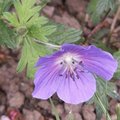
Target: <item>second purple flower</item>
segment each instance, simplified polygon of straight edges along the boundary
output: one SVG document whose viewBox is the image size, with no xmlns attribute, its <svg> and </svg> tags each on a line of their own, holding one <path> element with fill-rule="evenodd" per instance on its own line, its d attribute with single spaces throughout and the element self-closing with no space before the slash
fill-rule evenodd
<svg viewBox="0 0 120 120">
<path fill-rule="evenodd" d="M 71 44 L 64 44 L 61 48 L 60 50 L 49 56 L 44 57 L 40 58 L 36 64 L 36 67 L 38 67 L 38 69 L 35 75 L 35 81 L 34 79 L 35 88 L 33 92 L 33 97 L 43 99 L 47 99 L 53 95 L 55 93 L 57 93 L 58 97 L 67 103 L 76 104 L 78 104 L 89 100 L 94 94 L 96 90 L 96 84 L 95 75 L 97 75 L 101 77 L 106 80 L 110 80 L 112 77 L 117 68 L 117 61 L 113 58 L 111 54 L 93 46 L 94 45 L 88 46 L 82 46 Z"/>
</svg>

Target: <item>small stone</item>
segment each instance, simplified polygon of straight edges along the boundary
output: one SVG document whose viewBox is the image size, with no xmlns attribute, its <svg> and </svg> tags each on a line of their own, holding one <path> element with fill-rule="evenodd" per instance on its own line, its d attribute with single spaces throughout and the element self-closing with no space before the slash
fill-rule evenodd
<svg viewBox="0 0 120 120">
<path fill-rule="evenodd" d="M 82 118 L 80 114 L 78 113 L 73 113 L 70 115 L 71 114 L 67 114 L 63 116 L 62 115 L 62 120 L 66 120 L 70 119 L 71 116 L 71 119 L 76 120 L 82 120 Z"/>
<path fill-rule="evenodd" d="M 94 107 L 91 105 L 84 105 L 83 108 L 82 112 L 84 120 L 95 120 L 96 118 L 94 111 Z"/>
<path fill-rule="evenodd" d="M 19 88 L 17 84 L 15 82 L 11 82 L 13 83 L 9 85 L 9 87 L 8 92 L 13 93 L 14 93 L 18 92 Z"/>
<path fill-rule="evenodd" d="M 74 0 L 74 3 L 73 0 L 66 0 L 65 2 L 66 6 L 68 9 L 69 13 L 73 15 L 74 17 L 75 15 L 77 19 L 82 23 L 84 23 L 86 11 L 86 9 L 88 2 L 85 1 L 87 0 Z"/>
<path fill-rule="evenodd" d="M 0 119 L 1 120 L 10 120 L 10 118 L 4 115 L 2 115 Z"/>
<path fill-rule="evenodd" d="M 44 120 L 44 118 L 41 114 L 41 113 L 36 110 L 32 111 L 25 109 L 23 109 L 23 113 L 25 117 L 25 120 Z"/>
<path fill-rule="evenodd" d="M 48 118 L 48 120 L 55 120 L 52 118 Z"/>
<path fill-rule="evenodd" d="M 23 109 L 23 113 L 25 117 L 25 120 L 35 120 L 34 117 L 33 112 L 26 109 Z"/>
<path fill-rule="evenodd" d="M 87 4 L 87 2 L 83 0 L 74 0 L 74 3 L 73 0 L 66 0 L 66 4 L 70 13 L 75 14 L 82 12 L 84 12 Z"/>
<path fill-rule="evenodd" d="M 58 5 L 62 5 L 62 0 L 51 0 L 51 4 L 57 6 Z"/>
<path fill-rule="evenodd" d="M 120 87 L 120 80 L 119 80 L 117 81 L 116 82 L 117 86 Z"/>
<path fill-rule="evenodd" d="M 106 117 L 104 116 L 102 116 L 101 120 L 106 120 Z"/>
<path fill-rule="evenodd" d="M 106 120 L 106 116 L 103 114 L 101 118 L 101 120 Z"/>
<path fill-rule="evenodd" d="M 0 91 L 0 105 L 5 105 L 6 103 L 6 94 L 2 91 Z"/>
<path fill-rule="evenodd" d="M 68 114 L 71 110 L 73 113 L 78 113 L 82 110 L 81 109 L 82 104 L 75 105 L 67 104 L 65 102 L 64 108 L 65 106 L 65 110 Z"/>
<path fill-rule="evenodd" d="M 117 115 L 112 115 L 111 118 L 113 120 L 117 120 Z"/>
<path fill-rule="evenodd" d="M 44 120 L 44 118 L 41 114 L 41 113 L 36 110 L 33 111 L 34 119 L 35 120 Z"/>
<path fill-rule="evenodd" d="M 0 115 L 4 113 L 5 109 L 5 107 L 6 106 L 2 105 L 0 107 Z"/>
<path fill-rule="evenodd" d="M 31 97 L 33 90 L 33 88 L 30 84 L 22 82 L 20 84 L 19 90 L 24 93 L 26 97 Z"/>
<path fill-rule="evenodd" d="M 82 120 L 82 118 L 80 114 L 79 113 L 75 113 L 73 114 L 74 116 L 74 120 Z"/>
<path fill-rule="evenodd" d="M 43 13 L 49 17 L 52 17 L 54 12 L 55 8 L 51 6 L 45 6 L 43 9 Z"/>
<path fill-rule="evenodd" d="M 62 15 L 62 17 L 57 15 L 56 14 L 53 18 L 56 22 L 67 25 L 74 28 L 79 29 L 80 29 L 81 26 L 80 25 L 78 21 L 72 16 L 71 16 L 66 12 L 65 11 Z"/>
<path fill-rule="evenodd" d="M 49 102 L 47 101 L 40 101 L 38 104 L 38 106 L 44 109 L 49 111 L 50 113 L 51 110 L 51 106 Z"/>
<path fill-rule="evenodd" d="M 9 106 L 12 107 L 20 108 L 24 103 L 25 97 L 22 93 L 18 92 L 14 93 L 16 94 L 8 94 L 7 98 L 8 100 Z"/>
<path fill-rule="evenodd" d="M 116 112 L 115 108 L 116 110 L 117 100 L 113 99 L 112 99 L 109 104 L 110 108 L 109 106 L 109 112 L 110 110 L 111 114 L 115 114 Z"/>
<path fill-rule="evenodd" d="M 64 113 L 64 109 L 63 105 L 58 104 L 57 106 L 56 104 L 56 109 L 57 111 L 60 116 Z"/>
</svg>

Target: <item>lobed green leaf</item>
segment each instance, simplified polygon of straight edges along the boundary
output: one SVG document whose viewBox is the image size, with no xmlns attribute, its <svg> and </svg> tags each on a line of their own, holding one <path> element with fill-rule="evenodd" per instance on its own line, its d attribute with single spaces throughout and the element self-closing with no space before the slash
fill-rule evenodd
<svg viewBox="0 0 120 120">
<path fill-rule="evenodd" d="M 23 69 L 27 68 L 27 76 L 31 78 L 32 76 L 33 78 L 36 69 L 35 68 L 35 64 L 40 56 L 47 55 L 45 54 L 49 53 L 47 49 L 46 50 L 45 46 L 41 45 L 39 45 L 33 41 L 32 42 L 32 38 L 28 37 L 26 37 L 25 39 L 24 37 L 24 42 L 23 46 L 24 45 L 22 49 L 22 52 L 20 60 L 17 67 L 17 71 L 19 72 L 23 71 Z"/>
<path fill-rule="evenodd" d="M 50 41 L 56 44 L 71 43 L 73 43 L 79 41 L 81 38 L 82 30 L 78 30 L 73 28 L 66 27 L 63 25 L 59 25 L 61 24 L 57 25 L 57 30 L 54 32 L 55 33 L 49 36 L 49 41 Z"/>
<path fill-rule="evenodd" d="M 15 39 L 15 35 L 13 31 L 8 28 L 5 23 L 1 20 L 0 21 L 0 43 L 1 45 L 5 45 L 10 48 L 14 48 L 16 45 Z"/>
<path fill-rule="evenodd" d="M 105 16 L 105 15 L 109 10 L 113 11 L 115 7 L 116 3 L 115 0 L 91 0 L 88 6 L 88 10 L 87 10 L 89 14 L 90 14 L 93 21 L 93 23 L 98 24 L 96 23 L 100 22 L 101 18 Z"/>
</svg>

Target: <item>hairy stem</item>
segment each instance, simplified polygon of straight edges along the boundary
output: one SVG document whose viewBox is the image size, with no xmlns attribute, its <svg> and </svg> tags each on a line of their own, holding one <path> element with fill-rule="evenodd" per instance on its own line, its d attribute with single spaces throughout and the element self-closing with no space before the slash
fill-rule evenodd
<svg viewBox="0 0 120 120">
<path fill-rule="evenodd" d="M 41 40 L 33 39 L 36 43 L 45 45 L 55 49 L 59 49 L 61 46 L 49 43 L 40 41 Z"/>
<path fill-rule="evenodd" d="M 108 112 L 102 102 L 100 98 L 97 93 L 95 95 L 98 100 L 100 104 L 100 106 L 107 118 L 107 120 L 111 120 L 110 116 Z"/>
<path fill-rule="evenodd" d="M 53 102 L 51 98 L 49 99 L 52 107 L 52 109 L 55 115 L 56 119 L 56 120 L 60 120 L 58 113 Z"/>
</svg>

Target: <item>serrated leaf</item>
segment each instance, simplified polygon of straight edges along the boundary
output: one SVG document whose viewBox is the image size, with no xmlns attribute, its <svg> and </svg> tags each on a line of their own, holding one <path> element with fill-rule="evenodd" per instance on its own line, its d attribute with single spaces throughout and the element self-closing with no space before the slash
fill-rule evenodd
<svg viewBox="0 0 120 120">
<path fill-rule="evenodd" d="M 107 13 L 105 12 L 108 12 L 109 8 L 112 12 L 113 11 L 116 3 L 115 4 L 115 0 L 91 0 L 88 6 L 88 10 L 87 10 L 89 14 L 90 14 L 93 21 L 93 23 L 97 24 L 97 23 L 101 21 L 99 20 L 103 17 L 105 17 L 103 16 Z"/>
<path fill-rule="evenodd" d="M 62 25 L 57 25 L 57 29 L 55 33 L 54 31 L 54 34 L 50 35 L 49 38 L 50 41 L 56 44 L 71 43 L 73 43 L 81 39 L 81 36 L 79 36 L 83 33 L 81 32 L 83 31 L 72 28 L 66 27 Z"/>
<path fill-rule="evenodd" d="M 18 72 L 22 72 L 22 71 L 26 66 L 28 58 L 28 47 L 26 43 L 24 42 L 23 46 L 22 51 L 21 57 L 18 64 L 17 69 Z"/>
<path fill-rule="evenodd" d="M 27 68 L 27 76 L 31 78 L 32 77 L 33 77 L 35 70 L 36 70 L 34 66 L 35 66 L 35 64 L 37 61 L 40 55 L 41 56 L 42 56 L 48 53 L 49 53 L 47 49 L 42 45 L 39 45 L 33 41 L 32 40 L 31 38 L 27 37 L 24 39 L 24 45 L 22 51 L 21 57 L 17 67 L 17 71 L 20 72 L 24 69 Z"/>
<path fill-rule="evenodd" d="M 108 96 L 109 96 L 115 99 L 120 99 L 120 97 L 117 92 L 114 91 L 116 91 L 116 87 L 114 83 L 113 82 L 109 82 L 101 79 L 102 78 L 96 78 L 97 82 L 97 89 L 96 93 L 91 100 L 90 102 L 93 103 L 94 101 L 96 108 L 97 120 L 101 120 L 102 115 L 104 111 L 101 109 L 101 105 L 97 97 L 96 98 L 96 94 L 98 95 L 102 103 L 106 110 L 108 110 Z"/>
<path fill-rule="evenodd" d="M 87 11 L 91 16 L 91 17 L 93 21 L 93 23 L 97 24 L 100 20 L 100 16 L 97 14 L 96 7 L 98 3 L 98 0 L 91 0 L 88 6 Z"/>
<path fill-rule="evenodd" d="M 1 16 L 3 12 L 7 11 L 12 4 L 13 2 L 13 0 L 0 0 L 0 14 Z"/>
<path fill-rule="evenodd" d="M 14 48 L 16 46 L 15 37 L 15 36 L 12 30 L 11 31 L 1 19 L 0 21 L 0 43 L 1 45 L 5 45 L 11 48 Z"/>
<path fill-rule="evenodd" d="M 15 13 L 4 12 L 3 17 L 10 22 L 11 25 L 15 27 L 19 27 L 20 24 L 19 23 Z"/>
<path fill-rule="evenodd" d="M 25 22 L 29 21 L 29 19 L 33 17 L 37 12 L 38 14 L 38 11 L 42 8 L 39 6 L 34 6 L 33 8 L 33 4 L 34 5 L 36 1 L 34 0 L 22 0 L 20 3 L 20 0 L 16 0 L 14 3 L 15 8 L 18 16 L 19 21 L 21 25 L 27 23 Z"/>
<path fill-rule="evenodd" d="M 4 18 L 9 21 L 10 24 L 14 27 L 15 27 L 15 30 L 18 36 L 24 37 L 30 35 L 30 37 L 33 37 L 42 41 L 48 41 L 47 35 L 48 36 L 53 33 L 56 29 L 56 27 L 52 25 L 46 25 L 44 24 L 48 23 L 48 19 L 42 16 L 39 16 L 39 13 L 40 9 L 44 6 L 35 6 L 36 0 L 15 0 L 14 3 L 15 9 L 16 11 L 11 13 L 9 12 L 4 12 L 3 17 Z"/>
<path fill-rule="evenodd" d="M 42 6 L 34 6 L 34 5 L 36 1 L 37 0 L 25 0 L 19 1 L 21 0 L 15 0 L 14 3 L 15 8 L 16 12 L 11 12 L 13 13 L 8 12 L 4 12 L 3 15 L 4 18 L 10 22 L 10 24 L 11 24 L 15 27 L 23 26 L 27 26 L 27 25 L 31 24 L 32 21 L 33 25 L 36 20 L 39 20 L 38 12 L 40 11 L 41 7 Z M 29 22 L 30 20 L 30 23 L 27 24 L 27 22 Z M 35 17 L 35 21 L 33 21 L 33 20 Z M 32 18 L 33 16 L 34 18 Z"/>
<path fill-rule="evenodd" d="M 120 97 L 116 91 L 116 87 L 115 83 L 106 81 L 101 79 L 102 78 L 97 78 L 97 87 L 98 89 L 97 90 L 103 94 L 105 94 L 115 99 L 120 99 Z"/>
<path fill-rule="evenodd" d="M 40 40 L 41 41 L 47 42 L 48 40 L 47 36 L 48 36 L 53 33 L 56 29 L 56 26 L 51 25 L 41 26 L 35 26 L 37 25 L 33 26 L 29 29 L 29 34 L 30 36 Z"/>
<path fill-rule="evenodd" d="M 39 16 L 39 14 L 37 14 L 33 16 L 26 24 L 26 26 L 30 28 L 33 24 L 34 25 L 38 26 L 45 25 L 48 21 L 48 19 L 42 16 Z"/>
<path fill-rule="evenodd" d="M 99 15 L 103 14 L 103 12 L 107 11 L 109 9 L 111 9 L 111 11 L 114 7 L 114 2 L 116 1 L 112 0 L 99 0 L 96 7 L 96 10 Z"/>
</svg>

